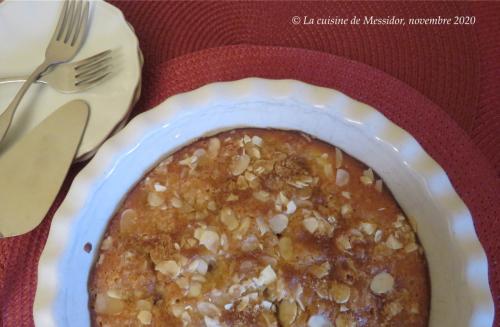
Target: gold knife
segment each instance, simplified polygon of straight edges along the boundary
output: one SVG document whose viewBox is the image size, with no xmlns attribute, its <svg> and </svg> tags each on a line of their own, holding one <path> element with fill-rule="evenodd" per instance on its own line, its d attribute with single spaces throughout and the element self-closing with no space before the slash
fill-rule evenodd
<svg viewBox="0 0 500 327">
<path fill-rule="evenodd" d="M 87 103 L 81 100 L 74 100 L 62 106 L 37 126 L 0 157 L 0 235 L 6 237 L 20 235 L 28 232 L 37 227 L 46 215 L 58 193 L 70 167 L 80 143 L 86 127 L 90 111 Z"/>
</svg>

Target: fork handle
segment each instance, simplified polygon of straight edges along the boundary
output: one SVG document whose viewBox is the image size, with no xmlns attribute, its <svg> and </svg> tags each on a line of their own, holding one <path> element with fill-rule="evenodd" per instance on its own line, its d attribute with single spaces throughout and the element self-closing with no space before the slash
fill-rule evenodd
<svg viewBox="0 0 500 327">
<path fill-rule="evenodd" d="M 15 77 L 8 77 L 0 78 L 0 84 L 4 84 L 17 83 L 25 82 L 28 78 L 28 76 L 17 76 Z M 36 80 L 35 83 L 46 83 L 44 80 L 39 77 L 40 78 Z"/>
<path fill-rule="evenodd" d="M 33 82 L 49 67 L 51 63 L 47 61 L 45 61 L 35 69 L 32 74 L 28 76 L 28 77 L 16 94 L 15 96 L 7 108 L 0 116 L 0 142 L 2 141 L 6 134 L 11 124 L 15 111 L 17 108 L 23 97 Z"/>
</svg>

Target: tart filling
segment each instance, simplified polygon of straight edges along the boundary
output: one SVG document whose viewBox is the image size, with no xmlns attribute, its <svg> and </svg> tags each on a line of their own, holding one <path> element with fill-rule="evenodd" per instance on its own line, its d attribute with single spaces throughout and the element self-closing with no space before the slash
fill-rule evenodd
<svg viewBox="0 0 500 327">
<path fill-rule="evenodd" d="M 238 129 L 197 141 L 163 160 L 132 189 L 110 222 L 91 273 L 89 287 L 93 326 L 303 326 L 316 327 L 337 326 L 427 326 L 429 309 L 429 282 L 425 256 L 416 236 L 416 226 L 406 217 L 374 171 L 336 148 L 298 132 L 256 129 Z"/>
</svg>

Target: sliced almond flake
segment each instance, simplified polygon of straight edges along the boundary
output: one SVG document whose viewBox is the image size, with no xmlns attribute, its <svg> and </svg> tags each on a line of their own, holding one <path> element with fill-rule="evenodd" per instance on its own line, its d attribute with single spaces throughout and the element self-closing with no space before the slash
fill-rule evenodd
<svg viewBox="0 0 500 327">
<path fill-rule="evenodd" d="M 345 235 L 340 235 L 342 236 L 337 237 L 336 242 L 337 247 L 341 250 L 346 251 L 350 250 L 352 247 L 351 243 L 350 242 L 349 237 Z"/>
<path fill-rule="evenodd" d="M 112 289 L 111 289 L 106 292 L 106 293 L 110 298 L 119 299 L 125 299 L 125 297 L 120 290 Z"/>
<path fill-rule="evenodd" d="M 318 229 L 319 225 L 318 219 L 311 217 L 303 220 L 303 225 L 309 233 L 314 234 L 314 232 Z"/>
<path fill-rule="evenodd" d="M 216 201 L 209 201 L 207 204 L 207 209 L 211 211 L 215 211 L 217 210 L 217 206 L 215 202 Z"/>
<path fill-rule="evenodd" d="M 333 327 L 332 323 L 324 316 L 319 314 L 315 314 L 317 315 L 313 315 L 308 319 L 307 324 L 308 327 Z"/>
<path fill-rule="evenodd" d="M 173 197 L 170 201 L 171 205 L 175 208 L 179 208 L 178 209 L 183 207 L 183 201 L 181 200 L 177 197 Z"/>
<path fill-rule="evenodd" d="M 373 171 L 370 167 L 369 169 L 363 171 L 363 175 L 360 178 L 361 182 L 365 185 L 372 185 L 374 181 L 374 176 Z"/>
<path fill-rule="evenodd" d="M 371 235 L 376 231 L 377 225 L 372 223 L 366 222 L 362 222 L 360 225 L 360 230 L 366 234 L 367 235 Z"/>
<path fill-rule="evenodd" d="M 330 163 L 323 165 L 323 171 L 326 177 L 330 177 L 333 176 L 333 168 L 331 164 Z"/>
<path fill-rule="evenodd" d="M 150 325 L 152 320 L 152 314 L 150 311 L 144 310 L 140 310 L 137 316 L 137 317 L 141 324 L 146 325 Z"/>
<path fill-rule="evenodd" d="M 142 310 L 151 310 L 152 308 L 152 303 L 150 301 L 142 299 L 141 299 L 136 302 L 136 308 Z"/>
<path fill-rule="evenodd" d="M 188 292 L 188 296 L 194 298 L 195 298 L 201 295 L 202 284 L 198 282 L 192 282 L 189 286 Z"/>
<path fill-rule="evenodd" d="M 335 148 L 336 167 L 338 169 L 342 166 L 343 160 L 343 155 L 341 150 L 337 148 Z"/>
<path fill-rule="evenodd" d="M 220 323 L 218 319 L 214 319 L 206 316 L 204 316 L 204 320 L 205 324 L 206 327 L 223 327 Z"/>
<path fill-rule="evenodd" d="M 327 276 L 329 274 L 331 267 L 330 263 L 327 261 L 326 261 L 320 265 L 315 265 L 311 266 L 310 271 L 316 278 L 320 278 L 320 279 Z"/>
<path fill-rule="evenodd" d="M 259 201 L 264 202 L 266 202 L 270 200 L 270 198 L 271 198 L 269 193 L 265 191 L 261 190 L 253 193 L 253 197 Z"/>
<path fill-rule="evenodd" d="M 280 304 L 278 310 L 278 318 L 282 326 L 287 327 L 287 326 L 291 326 L 292 324 L 295 320 L 297 316 L 297 304 L 292 300 L 283 300 Z"/>
<path fill-rule="evenodd" d="M 113 242 L 112 236 L 107 236 L 103 241 L 101 245 L 101 250 L 105 251 L 109 250 L 112 246 Z"/>
<path fill-rule="evenodd" d="M 281 237 L 279 241 L 279 251 L 283 259 L 287 260 L 287 261 L 292 259 L 293 257 L 293 245 L 291 239 L 288 237 Z"/>
<path fill-rule="evenodd" d="M 208 265 L 206 261 L 202 259 L 198 258 L 197 258 L 189 265 L 188 270 L 190 272 L 194 272 L 204 275 L 207 273 L 208 269 Z"/>
<path fill-rule="evenodd" d="M 394 284 L 394 279 L 391 274 L 390 274 L 386 272 L 382 272 L 375 275 L 370 284 L 370 288 L 372 292 L 378 295 L 384 294 L 389 292 L 393 290 Z"/>
<path fill-rule="evenodd" d="M 408 220 L 410 225 L 415 233 L 417 233 L 417 221 L 412 217 L 408 217 Z"/>
<path fill-rule="evenodd" d="M 387 247 L 391 249 L 396 250 L 403 248 L 403 244 L 395 237 L 391 233 L 387 239 L 385 243 Z"/>
<path fill-rule="evenodd" d="M 295 212 L 297 208 L 297 207 L 294 201 L 292 200 L 288 202 L 286 209 L 287 209 L 286 212 L 287 214 L 291 214 L 295 213 Z"/>
<path fill-rule="evenodd" d="M 342 187 L 348 184 L 349 182 L 349 174 L 346 170 L 339 168 L 341 169 L 337 169 L 336 176 L 336 185 L 340 187 Z"/>
<path fill-rule="evenodd" d="M 233 159 L 230 166 L 231 173 L 235 176 L 241 175 L 248 167 L 250 163 L 250 158 L 248 155 L 244 154 L 242 155 L 236 155 Z"/>
<path fill-rule="evenodd" d="M 221 315 L 221 311 L 215 304 L 208 302 L 203 301 L 197 303 L 197 308 L 200 313 L 204 316 L 207 316 L 213 318 L 217 317 Z"/>
<path fill-rule="evenodd" d="M 157 182 L 154 184 L 154 188 L 156 192 L 165 192 L 167 189 L 167 187 Z"/>
<path fill-rule="evenodd" d="M 174 244 L 174 248 L 177 250 L 180 250 L 180 246 L 176 241 Z"/>
<path fill-rule="evenodd" d="M 341 305 L 340 308 L 340 312 L 345 312 L 349 311 L 349 308 L 344 305 Z"/>
<path fill-rule="evenodd" d="M 256 147 L 249 147 L 247 150 L 248 154 L 252 157 L 256 159 L 260 159 L 261 158 L 261 154 L 259 149 Z"/>
<path fill-rule="evenodd" d="M 219 237 L 218 233 L 209 230 L 205 230 L 201 235 L 199 240 L 200 244 L 204 246 L 209 250 L 214 253 L 217 253 L 218 248 L 220 243 L 219 242 Z"/>
<path fill-rule="evenodd" d="M 286 228 L 288 225 L 288 218 L 286 215 L 282 214 L 278 214 L 269 220 L 269 224 L 270 228 L 273 233 L 278 234 L 282 233 Z"/>
<path fill-rule="evenodd" d="M 258 217 L 256 220 L 257 226 L 259 230 L 261 236 L 268 232 L 269 230 L 269 228 L 265 222 L 261 217 Z"/>
<path fill-rule="evenodd" d="M 276 280 L 277 277 L 276 274 L 273 269 L 270 265 L 268 265 L 261 271 L 258 280 L 258 284 L 263 285 L 268 285 L 272 283 Z"/>
<path fill-rule="evenodd" d="M 349 204 L 343 204 L 341 207 L 341 215 L 344 217 L 346 217 L 353 212 L 352 206 Z"/>
<path fill-rule="evenodd" d="M 261 304 L 261 307 L 265 308 L 264 309 L 269 311 L 272 310 L 273 306 L 273 303 L 269 301 L 265 300 L 263 300 Z"/>
<path fill-rule="evenodd" d="M 221 209 L 220 216 L 221 221 L 230 231 L 235 230 L 238 226 L 239 224 L 236 215 L 232 209 L 228 207 L 225 207 Z"/>
<path fill-rule="evenodd" d="M 210 138 L 208 142 L 208 156 L 213 159 L 217 157 L 220 149 L 221 144 L 219 139 L 216 137 L 212 137 L 214 138 Z"/>
<path fill-rule="evenodd" d="M 262 147 L 263 141 L 264 140 L 260 137 L 256 135 L 255 134 L 252 138 L 252 143 L 256 145 L 257 146 Z"/>
<path fill-rule="evenodd" d="M 419 247 L 418 246 L 416 243 L 409 243 L 409 244 L 405 246 L 404 250 L 406 253 L 410 253 L 415 251 L 418 250 Z"/>
<path fill-rule="evenodd" d="M 383 181 L 380 179 L 378 179 L 375 183 L 375 190 L 379 191 L 377 192 L 382 192 L 383 185 Z"/>
<path fill-rule="evenodd" d="M 342 283 L 340 283 L 334 282 L 331 287 L 330 290 L 330 296 L 331 294 L 333 300 L 338 304 L 342 304 L 347 303 L 350 297 L 351 291 L 349 286 Z"/>
<path fill-rule="evenodd" d="M 149 192 L 147 198 L 148 204 L 152 207 L 158 207 L 164 204 L 164 198 L 156 192 Z"/>
<path fill-rule="evenodd" d="M 232 202 L 237 201 L 239 200 L 239 196 L 234 194 L 230 194 L 226 199 L 227 202 Z"/>
<path fill-rule="evenodd" d="M 162 261 L 155 265 L 155 270 L 160 272 L 160 273 L 169 277 L 173 279 L 177 277 L 180 273 L 181 270 L 179 266 L 176 261 L 172 260 L 168 260 L 166 261 Z"/>
<path fill-rule="evenodd" d="M 245 144 L 251 142 L 252 140 L 248 135 L 244 135 L 243 140 L 243 141 Z"/>
<path fill-rule="evenodd" d="M 346 191 L 342 191 L 341 194 L 344 198 L 349 199 L 351 199 L 351 193 Z"/>
<path fill-rule="evenodd" d="M 233 303 L 228 303 L 224 305 L 224 309 L 228 311 L 232 309 L 233 307 Z"/>
</svg>

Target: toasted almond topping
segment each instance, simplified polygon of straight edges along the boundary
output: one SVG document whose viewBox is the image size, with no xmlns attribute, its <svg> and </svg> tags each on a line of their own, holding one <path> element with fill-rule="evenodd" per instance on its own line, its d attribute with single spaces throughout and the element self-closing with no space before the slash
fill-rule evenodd
<svg viewBox="0 0 500 327">
<path fill-rule="evenodd" d="M 198 258 L 197 258 L 189 265 L 188 270 L 188 271 L 192 272 L 196 272 L 202 275 L 204 275 L 207 273 L 208 269 L 208 265 L 206 261 L 202 259 Z"/>
<path fill-rule="evenodd" d="M 141 299 L 136 302 L 136 308 L 142 310 L 149 310 L 149 312 L 152 308 L 152 303 L 150 301 Z"/>
<path fill-rule="evenodd" d="M 377 227 L 377 225 L 372 223 L 366 222 L 364 222 L 360 224 L 360 230 L 366 234 L 367 235 L 372 235 L 375 231 Z"/>
<path fill-rule="evenodd" d="M 276 280 L 277 277 L 276 274 L 273 269 L 270 265 L 268 265 L 261 271 L 258 279 L 258 283 L 261 285 L 268 285 L 272 283 Z"/>
<path fill-rule="evenodd" d="M 213 211 L 217 210 L 217 206 L 215 202 L 213 201 L 209 201 L 207 205 L 207 209 L 211 211 Z"/>
<path fill-rule="evenodd" d="M 111 298 L 118 299 L 123 299 L 125 298 L 121 291 L 113 289 L 109 290 L 105 293 Z"/>
<path fill-rule="evenodd" d="M 391 274 L 390 274 L 386 272 L 382 272 L 378 274 L 372 279 L 372 280 L 370 284 L 370 288 L 372 292 L 378 295 L 384 294 L 389 292 L 393 290 L 394 284 L 394 279 Z"/>
<path fill-rule="evenodd" d="M 326 163 L 328 164 L 323 165 L 323 171 L 326 177 L 330 177 L 333 176 L 333 168 L 331 164 L 330 163 Z"/>
<path fill-rule="evenodd" d="M 112 247 L 113 241 L 112 237 L 111 236 L 107 236 L 103 241 L 101 245 L 101 250 L 105 251 L 110 249 Z"/>
<path fill-rule="evenodd" d="M 343 156 L 341 150 L 337 148 L 335 148 L 336 167 L 338 169 L 342 166 L 343 160 Z"/>
<path fill-rule="evenodd" d="M 119 313 L 123 310 L 125 306 L 125 302 L 120 299 L 115 299 L 108 296 L 104 294 L 97 294 L 94 305 L 94 309 L 97 313 L 101 314 L 114 315 Z"/>
<path fill-rule="evenodd" d="M 180 268 L 176 261 L 172 260 L 168 260 L 166 261 L 162 261 L 155 265 L 155 270 L 158 271 L 164 275 L 166 275 L 173 279 L 177 277 L 180 273 Z"/>
<path fill-rule="evenodd" d="M 152 207 L 158 207 L 164 204 L 164 198 L 161 196 L 156 192 L 149 192 L 147 198 L 148 204 Z"/>
<path fill-rule="evenodd" d="M 336 185 L 340 187 L 342 187 L 348 184 L 350 175 L 349 174 L 346 170 L 342 169 L 337 169 L 336 176 Z"/>
<path fill-rule="evenodd" d="M 282 214 L 278 214 L 270 219 L 269 222 L 270 229 L 276 234 L 279 234 L 285 230 L 288 225 L 288 218 L 286 215 Z"/>
<path fill-rule="evenodd" d="M 379 229 L 380 230 L 376 230 L 374 236 L 374 241 L 378 243 L 379 242 L 381 241 L 383 232 Z"/>
<path fill-rule="evenodd" d="M 201 292 L 202 284 L 198 282 L 193 282 L 189 285 L 188 296 L 191 297 L 196 297 L 200 296 Z"/>
<path fill-rule="evenodd" d="M 258 217 L 256 220 L 257 226 L 259 230 L 261 236 L 263 235 L 269 231 L 269 228 L 265 222 L 261 217 Z"/>
<path fill-rule="evenodd" d="M 270 194 L 268 192 L 261 190 L 253 193 L 253 197 L 259 201 L 264 202 L 265 202 L 269 201 L 270 197 Z"/>
<path fill-rule="evenodd" d="M 235 230 L 238 226 L 239 224 L 236 215 L 232 209 L 228 207 L 226 207 L 221 209 L 220 216 L 221 221 L 230 231 Z"/>
<path fill-rule="evenodd" d="M 280 304 L 278 310 L 278 317 L 281 324 L 283 327 L 289 326 L 295 321 L 297 314 L 297 304 L 292 300 L 283 300 Z"/>
<path fill-rule="evenodd" d="M 220 324 L 218 319 L 213 319 L 209 317 L 205 316 L 204 315 L 204 320 L 206 327 L 222 327 L 222 325 Z"/>
<path fill-rule="evenodd" d="M 361 182 L 365 185 L 372 185 L 374 181 L 374 176 L 373 171 L 370 167 L 369 169 L 363 171 L 363 175 L 360 178 Z"/>
<path fill-rule="evenodd" d="M 239 200 L 239 196 L 234 194 L 230 194 L 226 199 L 226 201 L 231 202 L 233 202 Z"/>
<path fill-rule="evenodd" d="M 387 239 L 385 243 L 387 247 L 392 248 L 390 249 L 396 250 L 401 249 L 403 246 L 404 245 L 400 242 L 391 234 Z"/>
<path fill-rule="evenodd" d="M 165 192 L 167 189 L 167 187 L 157 182 L 157 183 L 154 184 L 154 188 L 156 192 Z"/>
<path fill-rule="evenodd" d="M 375 188 L 378 192 L 382 192 L 383 185 L 383 181 L 380 179 L 376 181 L 375 184 Z"/>
<path fill-rule="evenodd" d="M 120 231 L 124 233 L 125 232 L 130 231 L 132 230 L 137 218 L 137 212 L 133 209 L 127 209 L 122 212 L 120 219 Z"/>
<path fill-rule="evenodd" d="M 221 311 L 220 310 L 217 306 L 212 303 L 208 302 L 197 302 L 197 307 L 199 311 L 203 316 L 207 316 L 211 318 L 213 318 L 217 317 L 221 315 Z"/>
<path fill-rule="evenodd" d="M 335 302 L 339 304 L 342 304 L 348 302 L 351 293 L 350 288 L 349 286 L 342 283 L 340 283 L 334 282 L 331 287 L 330 290 L 330 294 Z"/>
<path fill-rule="evenodd" d="M 351 199 L 351 193 L 346 191 L 342 191 L 341 194 L 344 198 L 349 199 Z"/>
<path fill-rule="evenodd" d="M 419 247 L 418 246 L 416 243 L 410 243 L 405 246 L 404 250 L 406 253 L 410 253 L 415 251 L 418 250 Z"/>
<path fill-rule="evenodd" d="M 263 142 L 262 138 L 256 135 L 252 137 L 252 143 L 256 145 L 257 146 L 262 147 Z"/>
<path fill-rule="evenodd" d="M 348 216 L 349 214 L 353 212 L 352 206 L 349 204 L 343 204 L 341 207 L 341 215 L 344 217 Z"/>
<path fill-rule="evenodd" d="M 170 201 L 172 206 L 175 208 L 182 208 L 183 206 L 183 201 L 176 197 L 173 197 Z"/>
<path fill-rule="evenodd" d="M 150 325 L 152 320 L 152 314 L 150 311 L 144 310 L 140 310 L 137 316 L 137 317 L 141 324 L 146 325 Z"/>
<path fill-rule="evenodd" d="M 244 154 L 242 155 L 236 155 L 233 159 L 230 167 L 231 171 L 231 173 L 235 176 L 241 175 L 248 167 L 250 163 L 250 158 L 248 155 Z"/>
<path fill-rule="evenodd" d="M 314 234 L 314 233 L 318 228 L 319 224 L 317 219 L 312 217 L 311 217 L 303 220 L 303 225 L 309 233 Z"/>
<path fill-rule="evenodd" d="M 344 314 L 345 315 L 339 315 L 335 320 L 335 327 L 356 327 L 356 323 L 349 318 L 350 317 Z"/>
<path fill-rule="evenodd" d="M 329 274 L 331 267 L 329 262 L 327 261 L 326 261 L 320 265 L 315 265 L 311 266 L 310 270 L 312 274 L 316 277 L 321 279 Z"/>
<path fill-rule="evenodd" d="M 219 139 L 215 137 L 214 137 L 210 139 L 208 145 L 208 156 L 213 159 L 213 158 L 217 157 L 220 149 L 221 144 Z"/>
<path fill-rule="evenodd" d="M 336 244 L 339 249 L 345 251 L 350 250 L 352 247 L 348 236 L 344 235 L 340 235 L 336 240 Z"/>
<path fill-rule="evenodd" d="M 310 317 L 307 323 L 307 326 L 310 327 L 333 327 L 332 323 L 325 317 L 322 315 L 317 314 Z"/>
<path fill-rule="evenodd" d="M 218 233 L 209 230 L 205 230 L 201 235 L 199 240 L 200 244 L 204 246 L 209 250 L 214 253 L 218 253 L 217 252 L 219 245 L 219 237 Z"/>
<path fill-rule="evenodd" d="M 285 260 L 289 260 L 293 258 L 293 245 L 291 239 L 288 237 L 281 237 L 279 241 L 279 250 L 281 255 Z"/>
<path fill-rule="evenodd" d="M 292 200 L 288 202 L 287 207 L 286 213 L 288 214 L 292 214 L 296 212 L 297 207 L 294 201 Z"/>
</svg>

